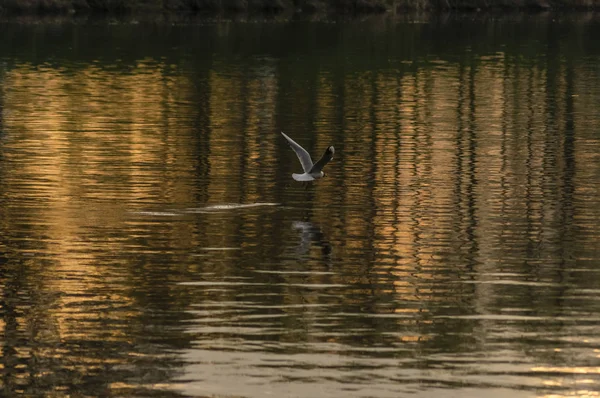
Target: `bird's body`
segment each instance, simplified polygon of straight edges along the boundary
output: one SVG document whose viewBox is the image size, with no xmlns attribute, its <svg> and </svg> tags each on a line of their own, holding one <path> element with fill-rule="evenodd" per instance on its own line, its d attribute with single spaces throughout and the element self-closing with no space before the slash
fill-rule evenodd
<svg viewBox="0 0 600 398">
<path fill-rule="evenodd" d="M 310 154 L 302 147 L 289 137 L 285 133 L 281 132 L 288 142 L 288 143 L 295 152 L 302 166 L 304 173 L 302 174 L 295 173 L 291 176 L 297 181 L 302 181 L 306 182 L 321 178 L 325 175 L 322 170 L 323 168 L 333 157 L 335 150 L 333 146 L 329 146 L 321 158 L 317 162 L 313 164 Z"/>
</svg>

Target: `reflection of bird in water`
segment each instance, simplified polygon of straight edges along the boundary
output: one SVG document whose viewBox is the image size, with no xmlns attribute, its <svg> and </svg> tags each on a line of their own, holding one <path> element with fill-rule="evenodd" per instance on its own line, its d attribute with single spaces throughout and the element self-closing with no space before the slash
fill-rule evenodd
<svg viewBox="0 0 600 398">
<path fill-rule="evenodd" d="M 301 238 L 300 243 L 297 249 L 297 253 L 302 256 L 307 255 L 310 251 L 312 244 L 315 244 L 320 247 L 323 257 L 330 258 L 332 251 L 331 245 L 326 239 L 324 234 L 320 228 L 309 222 L 303 221 L 294 221 L 292 225 L 294 229 L 299 230 L 301 234 Z"/>
<path fill-rule="evenodd" d="M 333 157 L 335 150 L 333 146 L 329 146 L 321 158 L 317 162 L 313 164 L 310 154 L 306 150 L 285 134 L 281 132 L 288 142 L 288 143 L 295 152 L 302 166 L 304 173 L 302 174 L 291 174 L 295 181 L 312 181 L 324 177 L 325 173 L 321 170 Z"/>
</svg>

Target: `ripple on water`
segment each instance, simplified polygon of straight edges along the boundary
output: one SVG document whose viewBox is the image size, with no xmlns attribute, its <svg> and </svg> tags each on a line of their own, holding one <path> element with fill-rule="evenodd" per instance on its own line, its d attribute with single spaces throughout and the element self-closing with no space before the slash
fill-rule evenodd
<svg viewBox="0 0 600 398">
<path fill-rule="evenodd" d="M 425 16 L 419 25 L 399 17 L 336 21 L 252 21 L 159 21 L 63 23 L 62 17 L 47 24 L 18 17 L 0 25 L 0 328 L 4 396 L 146 396 L 443 397 L 593 396 L 600 391 L 598 366 L 600 195 L 599 92 L 597 18 L 592 15 L 520 15 L 506 18 Z M 336 156 L 326 169 L 328 177 L 303 187 L 289 176 L 300 166 L 279 132 L 289 130 L 313 154 L 335 144 Z"/>
</svg>

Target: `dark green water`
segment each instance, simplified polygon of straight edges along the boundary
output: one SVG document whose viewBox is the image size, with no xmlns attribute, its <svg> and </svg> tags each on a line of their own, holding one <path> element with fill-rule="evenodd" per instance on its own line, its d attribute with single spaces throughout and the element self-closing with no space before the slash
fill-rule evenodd
<svg viewBox="0 0 600 398">
<path fill-rule="evenodd" d="M 589 14 L 489 17 L 474 15 L 416 19 L 385 17 L 343 21 L 188 21 L 6 20 L 0 24 L 0 387 L 3 396 L 312 397 L 478 397 L 597 396 L 600 389 L 600 19 Z M 281 135 L 282 129 L 317 157 L 329 144 L 336 147 L 335 159 L 326 167 L 327 177 L 305 187 L 290 178 L 301 166 Z"/>
</svg>

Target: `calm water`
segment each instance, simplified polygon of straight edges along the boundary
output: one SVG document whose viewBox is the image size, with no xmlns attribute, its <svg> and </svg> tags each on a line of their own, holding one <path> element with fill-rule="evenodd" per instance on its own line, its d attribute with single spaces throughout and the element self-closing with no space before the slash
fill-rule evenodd
<svg viewBox="0 0 600 398">
<path fill-rule="evenodd" d="M 0 24 L 0 384 L 3 396 L 310 397 L 519 397 L 600 396 L 600 18 L 581 14 L 495 17 L 469 15 L 416 20 L 387 17 L 344 21 L 74 21 L 6 20 Z M 285 131 L 317 157 L 332 143 L 337 155 L 326 168 L 327 177 L 306 187 L 290 178 L 301 167 L 278 131 Z"/>
</svg>

